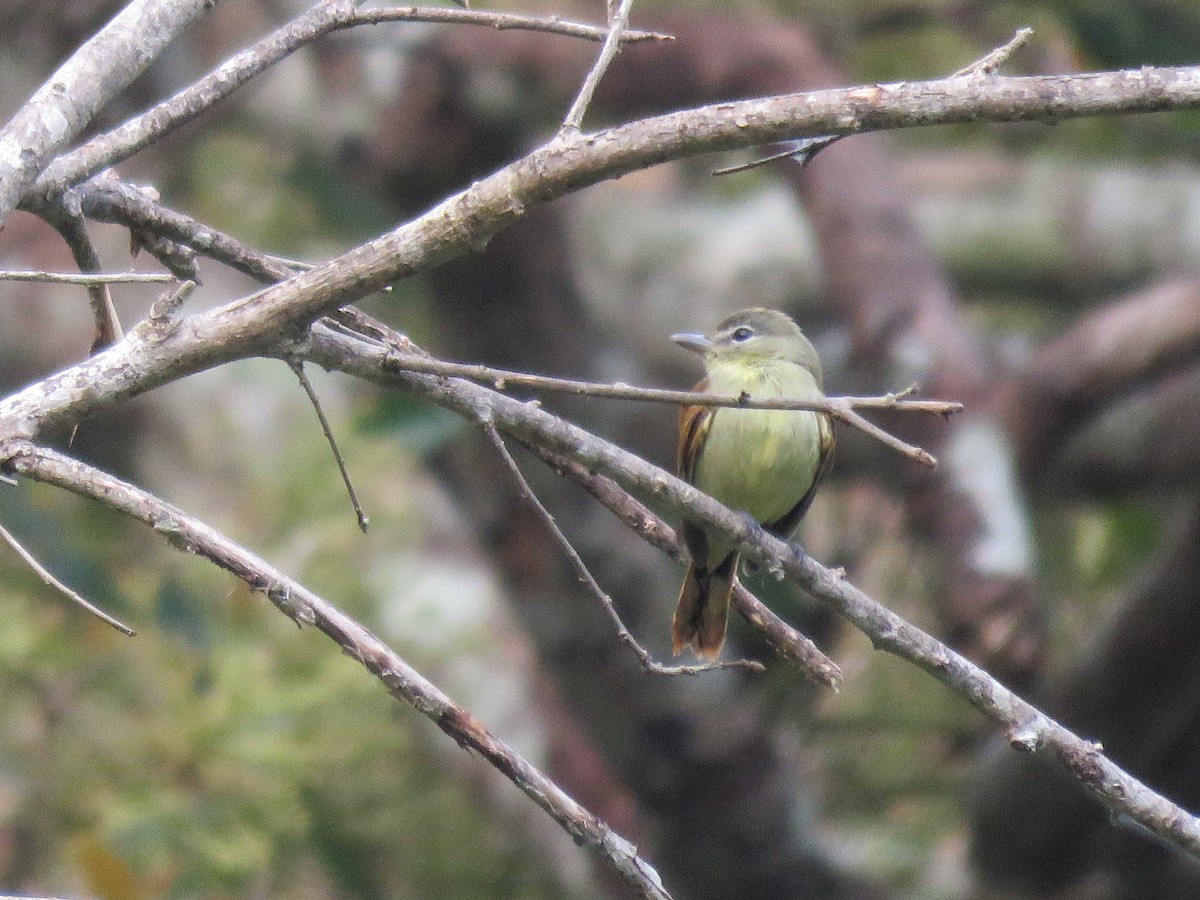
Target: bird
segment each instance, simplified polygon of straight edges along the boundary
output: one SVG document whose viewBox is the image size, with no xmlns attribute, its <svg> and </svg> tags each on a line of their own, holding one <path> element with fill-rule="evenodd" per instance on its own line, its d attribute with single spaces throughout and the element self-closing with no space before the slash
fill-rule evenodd
<svg viewBox="0 0 1200 900">
<path fill-rule="evenodd" d="M 688 405 L 679 411 L 678 476 L 731 509 L 743 512 L 769 533 L 788 541 L 812 502 L 817 487 L 831 466 L 835 442 L 831 418 L 827 414 L 804 410 L 774 410 Z M 709 335 L 685 333 L 671 335 L 673 342 L 704 357 L 705 377 L 692 389 L 697 392 L 760 399 L 820 400 L 824 398 L 821 363 L 815 348 L 792 318 L 776 309 L 750 308 L 731 314 Z M 672 620 L 673 654 L 678 655 L 689 647 L 700 658 L 715 660 L 724 645 L 730 601 L 737 574 L 740 554 L 735 544 L 685 517 L 679 530 L 691 558 Z"/>
</svg>

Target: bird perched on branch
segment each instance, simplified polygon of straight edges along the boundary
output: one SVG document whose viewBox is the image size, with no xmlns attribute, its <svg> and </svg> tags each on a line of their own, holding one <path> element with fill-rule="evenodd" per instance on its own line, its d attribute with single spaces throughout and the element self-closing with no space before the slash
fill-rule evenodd
<svg viewBox="0 0 1200 900">
<path fill-rule="evenodd" d="M 835 442 L 831 421 L 826 414 L 810 411 L 749 409 L 692 405 L 680 410 L 677 464 L 679 476 L 731 509 L 744 512 L 772 534 L 788 541 L 812 501 L 816 488 L 830 466 Z M 706 374 L 694 390 L 726 396 L 745 395 L 756 400 L 775 399 L 811 400 L 824 398 L 821 366 L 816 350 L 791 318 L 779 311 L 755 307 L 735 313 L 722 321 L 711 336 L 690 333 L 671 336 L 677 344 L 703 356 Z M 719 654 L 725 638 L 729 605 L 739 561 L 738 549 L 725 538 L 685 519 L 680 530 L 691 557 L 673 620 L 673 652 L 678 655 L 689 645 L 699 657 L 713 659 Z"/>
</svg>

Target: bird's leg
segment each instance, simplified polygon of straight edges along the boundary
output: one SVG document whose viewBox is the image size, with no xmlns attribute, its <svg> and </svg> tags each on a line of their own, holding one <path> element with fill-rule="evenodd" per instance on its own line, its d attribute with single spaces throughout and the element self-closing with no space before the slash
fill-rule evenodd
<svg viewBox="0 0 1200 900">
<path fill-rule="evenodd" d="M 761 524 L 752 516 L 746 512 L 742 511 L 738 513 L 742 518 L 744 523 L 756 541 L 764 535 L 764 530 Z M 757 573 L 760 568 L 760 564 L 753 560 L 743 557 L 741 564 L 742 571 L 748 577 L 752 576 Z"/>
</svg>

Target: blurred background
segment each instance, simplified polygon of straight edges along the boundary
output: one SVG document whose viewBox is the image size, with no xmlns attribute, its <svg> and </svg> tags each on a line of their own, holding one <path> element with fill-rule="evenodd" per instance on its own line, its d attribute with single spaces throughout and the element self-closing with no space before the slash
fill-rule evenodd
<svg viewBox="0 0 1200 900">
<path fill-rule="evenodd" d="M 710 171 L 753 155 L 701 157 L 631 175 L 536 209 L 480 251 L 362 304 L 441 356 L 547 374 L 685 388 L 700 372 L 668 334 L 709 328 L 732 309 L 758 304 L 789 310 L 820 347 L 830 393 L 876 394 L 920 383 L 922 394 L 968 404 L 955 420 L 878 419 L 943 460 L 932 473 L 842 429 L 835 468 L 801 529 L 804 546 L 879 600 L 966 654 L 1186 808 L 1200 806 L 1200 416 L 1200 119 L 1193 113 L 1026 125 L 978 125 L 850 137 L 802 168 L 790 162 L 718 179 Z M 815 688 L 735 621 L 727 652 L 765 659 L 768 672 L 668 679 L 643 674 L 478 434 L 446 412 L 350 379 L 313 372 L 373 526 L 360 535 L 318 425 L 292 373 L 278 361 L 229 365 L 159 390 L 82 425 L 73 450 L 198 515 L 366 623 L 446 691 L 642 850 L 677 898 L 1192 898 L 1200 891 L 1200 865 L 1108 815 L 1056 771 L 1010 750 L 988 722 L 928 677 L 880 653 L 808 598 L 771 582 L 750 585 L 836 657 L 846 675 L 840 694 Z M 0 519 L 59 577 L 140 631 L 128 640 L 68 605 L 7 550 L 0 553 L 5 618 L 0 650 L 0 884 L 5 890 L 109 898 L 573 898 L 629 895 L 516 790 L 383 690 L 318 634 L 301 632 L 239 583 L 98 506 L 43 486 L 0 488 Z M 597 47 L 545 34 L 395 24 L 330 36 L 296 55 L 205 116 L 118 168 L 171 206 L 269 252 L 318 262 L 390 228 L 552 136 Z M 588 127 L 718 100 L 864 82 L 937 78 L 960 69 L 1028 25 L 1036 34 L 1005 71 L 1036 74 L 1199 62 L 1200 8 L 1187 0 L 1140 3 L 857 0 L 675 4 L 641 0 L 632 24 L 675 34 L 673 44 L 627 46 L 600 87 Z M 640 640 L 662 658 L 682 570 L 630 535 L 588 497 L 523 456 L 525 470 Z M 0 385 L 11 391 L 85 356 L 94 326 L 81 288 L 0 283 Z M 7 117 L 120 3 L 0 0 L 0 113 Z M 183 86 L 305 7 L 296 0 L 229 0 L 195 27 L 95 124 L 108 128 Z M 546 406 L 665 466 L 674 457 L 673 409 L 546 396 Z M 0 235 L 0 268 L 73 269 L 63 240 L 39 219 L 18 212 Z M 258 285 L 203 259 L 191 309 L 221 304 Z M 131 261 L 126 230 L 92 223 L 105 268 L 156 268 L 144 254 Z M 505 1 L 496 8 L 603 21 L 603 4 Z M 126 326 L 143 316 L 157 289 L 119 285 L 113 293 Z"/>
</svg>

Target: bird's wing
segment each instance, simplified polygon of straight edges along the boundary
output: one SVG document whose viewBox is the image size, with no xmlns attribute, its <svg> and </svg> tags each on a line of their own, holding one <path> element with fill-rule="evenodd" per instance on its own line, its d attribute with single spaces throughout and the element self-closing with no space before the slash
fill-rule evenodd
<svg viewBox="0 0 1200 900">
<path fill-rule="evenodd" d="M 818 416 L 819 430 L 819 462 L 812 484 L 797 504 L 782 517 L 774 522 L 763 524 L 766 530 L 785 541 L 790 540 L 793 533 L 810 506 L 819 485 L 831 467 L 836 442 L 832 422 L 829 416 L 823 414 Z"/>
<path fill-rule="evenodd" d="M 681 408 L 679 416 L 679 441 L 677 453 L 677 471 L 680 477 L 690 483 L 694 483 L 695 470 L 714 417 L 715 408 L 708 406 L 690 405 Z M 710 389 L 708 379 L 704 378 L 693 387 L 693 392 L 706 392 Z M 689 448 L 695 449 L 689 453 Z"/>
</svg>

